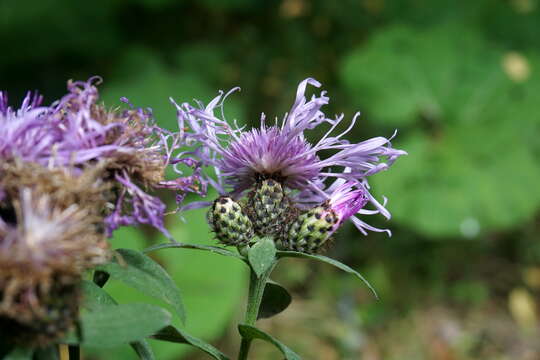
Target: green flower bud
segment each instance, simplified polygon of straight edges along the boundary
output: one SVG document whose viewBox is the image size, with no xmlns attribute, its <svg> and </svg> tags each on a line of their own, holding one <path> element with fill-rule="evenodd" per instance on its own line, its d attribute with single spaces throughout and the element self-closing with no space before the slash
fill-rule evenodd
<svg viewBox="0 0 540 360">
<path fill-rule="evenodd" d="M 243 212 L 241 206 L 230 197 L 222 196 L 215 200 L 207 215 L 208 221 L 218 240 L 224 244 L 229 245 L 247 245 L 253 236 L 253 227 L 251 221 Z"/>
<path fill-rule="evenodd" d="M 276 235 L 282 232 L 283 225 L 290 209 L 289 204 L 289 200 L 284 192 L 281 184 L 273 179 L 263 179 L 257 186 L 254 192 L 251 192 L 249 201 L 250 217 L 254 225 L 255 231 L 259 236 Z"/>
<path fill-rule="evenodd" d="M 292 222 L 286 231 L 280 237 L 276 244 L 279 249 L 284 250 L 291 250 L 309 253 L 316 253 L 331 236 L 338 226 L 339 219 L 335 211 L 331 209 L 328 205 L 322 205 L 314 208 L 298 216 L 296 220 Z"/>
</svg>

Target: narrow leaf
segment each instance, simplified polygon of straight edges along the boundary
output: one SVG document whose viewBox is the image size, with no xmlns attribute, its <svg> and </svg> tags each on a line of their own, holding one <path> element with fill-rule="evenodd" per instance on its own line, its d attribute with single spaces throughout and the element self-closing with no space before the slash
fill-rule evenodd
<svg viewBox="0 0 540 360">
<path fill-rule="evenodd" d="M 98 311 L 84 313 L 81 317 L 82 339 L 81 345 L 92 347 L 112 347 L 141 340 L 151 335 L 160 329 L 170 324 L 171 316 L 167 311 L 157 306 L 146 304 L 124 304 L 102 308 Z M 79 339 L 73 333 L 62 341 L 69 344 L 75 344 L 79 343 Z"/>
<path fill-rule="evenodd" d="M 268 318 L 278 314 L 285 310 L 290 304 L 292 300 L 292 298 L 288 291 L 282 286 L 274 281 L 268 280 L 265 287 L 259 311 L 258 318 Z"/>
<path fill-rule="evenodd" d="M 180 248 L 200 250 L 208 251 L 214 253 L 226 256 L 234 257 L 245 261 L 244 257 L 232 251 L 220 247 L 204 245 L 194 244 L 182 243 L 176 242 L 178 243 L 168 243 L 155 245 L 148 248 L 144 250 L 144 253 L 148 253 L 154 251 L 167 248 Z"/>
<path fill-rule="evenodd" d="M 275 259 L 276 249 L 273 241 L 270 237 L 265 237 L 260 240 L 251 247 L 248 252 L 248 259 L 251 266 L 258 278 L 272 265 Z"/>
<path fill-rule="evenodd" d="M 139 357 L 139 359 L 146 360 L 155 360 L 155 358 L 152 349 L 146 340 L 142 340 L 136 342 L 130 343 L 131 348 L 132 347 Z"/>
<path fill-rule="evenodd" d="M 364 282 L 378 300 L 378 296 L 375 290 L 367 280 L 359 273 L 353 269 L 346 265 L 338 261 L 322 255 L 316 255 L 298 252 L 292 251 L 277 251 L 277 258 L 289 257 L 306 258 L 320 261 L 334 266 L 346 272 L 354 275 Z"/>
<path fill-rule="evenodd" d="M 151 337 L 158 340 L 171 342 L 178 343 L 188 344 L 198 348 L 211 356 L 216 359 L 223 360 L 229 360 L 227 356 L 211 345 L 199 339 L 194 337 L 187 334 L 183 331 L 172 326 L 167 326 Z"/>
<path fill-rule="evenodd" d="M 266 333 L 252 326 L 241 324 L 238 327 L 240 333 L 243 338 L 251 340 L 258 339 L 266 341 L 272 344 L 278 348 L 283 354 L 287 360 L 301 360 L 300 356 L 277 340 L 273 337 Z"/>
<path fill-rule="evenodd" d="M 150 296 L 160 299 L 173 306 L 181 321 L 185 323 L 185 312 L 181 297 L 180 291 L 175 283 L 164 269 L 156 262 L 146 255 L 134 250 L 128 249 L 118 249 L 117 252 L 121 257 L 120 264 L 117 260 L 107 264 L 98 266 L 97 269 L 105 272 L 128 285 Z"/>
</svg>

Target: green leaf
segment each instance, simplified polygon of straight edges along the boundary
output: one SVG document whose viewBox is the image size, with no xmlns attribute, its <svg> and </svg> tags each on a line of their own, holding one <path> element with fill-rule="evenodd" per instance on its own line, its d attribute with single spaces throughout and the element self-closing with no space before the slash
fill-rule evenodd
<svg viewBox="0 0 540 360">
<path fill-rule="evenodd" d="M 242 338 L 251 340 L 258 339 L 266 341 L 272 344 L 278 348 L 283 354 L 287 360 L 300 360 L 301 358 L 296 353 L 280 342 L 273 337 L 262 331 L 252 326 L 241 324 L 238 327 L 238 328 Z"/>
<path fill-rule="evenodd" d="M 265 271 L 267 271 L 275 260 L 276 250 L 275 245 L 272 239 L 267 237 L 261 239 L 252 246 L 251 247 L 248 252 L 248 259 L 251 266 L 254 271 L 259 278 Z"/>
<path fill-rule="evenodd" d="M 116 279 L 121 281 L 150 296 L 160 299 L 173 306 L 181 321 L 185 323 L 185 312 L 179 289 L 169 275 L 162 267 L 149 257 L 137 251 L 129 249 L 118 249 L 117 252 L 121 258 L 107 264 L 98 266 L 97 269 L 106 272 Z"/>
<path fill-rule="evenodd" d="M 274 281 L 268 280 L 265 287 L 261 303 L 259 310 L 258 318 L 268 318 L 278 314 L 285 310 L 290 304 L 292 300 L 292 298 L 288 291 L 282 286 Z"/>
<path fill-rule="evenodd" d="M 200 250 L 208 251 L 214 253 L 226 256 L 234 257 L 245 261 L 245 258 L 239 254 L 221 247 L 204 245 L 183 243 L 176 242 L 178 243 L 172 243 L 158 244 L 150 247 L 144 250 L 144 253 L 148 253 L 154 251 L 162 249 L 171 248 L 180 248 Z"/>
<path fill-rule="evenodd" d="M 139 357 L 139 359 L 146 360 L 155 360 L 155 357 L 153 353 L 152 349 L 146 340 L 145 341 L 144 339 L 139 341 L 130 343 L 130 345 L 137 354 Z"/>
<path fill-rule="evenodd" d="M 33 350 L 34 349 L 22 348 L 17 348 L 12 351 L 5 357 L 2 359 L 7 360 L 32 360 Z"/>
<path fill-rule="evenodd" d="M 199 339 L 194 337 L 187 334 L 183 331 L 172 326 L 167 326 L 152 336 L 155 339 L 163 341 L 178 343 L 188 344 L 193 346 L 203 351 L 211 356 L 216 359 L 221 360 L 229 360 L 227 356 L 211 345 Z"/>
<path fill-rule="evenodd" d="M 157 306 L 146 304 L 124 304 L 103 308 L 98 311 L 83 313 L 81 319 L 82 341 L 79 343 L 84 346 L 106 348 L 139 341 L 151 335 L 160 329 L 170 324 L 171 316 L 166 310 Z M 63 342 L 70 344 L 78 344 L 79 340 L 72 332 Z"/>
<path fill-rule="evenodd" d="M 92 281 L 83 280 L 81 285 L 83 294 L 83 307 L 91 311 L 98 311 L 103 307 L 116 306 L 117 303 L 107 292 Z M 129 344 L 139 356 L 140 359 L 149 360 L 154 360 L 154 355 L 150 346 L 144 339 L 140 341 L 133 342 Z"/>
<path fill-rule="evenodd" d="M 116 305 L 117 303 L 105 290 L 94 283 L 94 282 L 86 280 L 82 280 L 81 287 L 83 295 L 83 307 L 91 311 L 95 311 L 105 306 L 106 307 Z"/>
<path fill-rule="evenodd" d="M 216 255 L 210 251 L 184 250 L 179 248 L 152 253 L 181 288 L 183 301 L 189 318 L 183 330 L 196 337 L 208 342 L 220 337 L 230 324 L 230 320 L 237 311 L 238 305 L 245 293 L 247 267 L 233 257 Z M 175 239 L 180 242 L 211 246 L 217 244 L 208 228 L 205 216 L 206 209 L 196 209 L 183 213 L 186 222 L 179 221 L 174 217 L 168 217 L 168 228 Z M 160 305 L 161 301 L 150 297 L 114 279 L 109 279 L 104 289 L 116 300 L 121 303 L 146 303 Z M 134 248 L 141 251 L 147 246 L 148 242 L 145 238 L 145 234 L 135 227 L 124 227 L 115 231 L 110 243 L 118 248 Z M 150 339 L 147 341 L 152 347 L 156 358 L 160 360 L 172 360 L 196 350 L 190 346 Z M 128 359 L 137 357 L 129 346 L 121 346 L 113 349 L 86 348 L 84 352 L 96 358 L 111 359 Z M 210 199 L 218 196 L 214 191 L 207 194 Z M 175 314 L 172 323 L 179 324 L 179 320 Z M 205 272 L 200 269 L 211 269 Z"/>
<path fill-rule="evenodd" d="M 338 261 L 322 255 L 316 255 L 304 253 L 293 251 L 277 251 L 277 257 L 280 258 L 289 257 L 304 258 L 316 260 L 332 265 L 346 272 L 354 275 L 364 282 L 378 300 L 378 296 L 375 290 L 367 280 L 359 273 L 353 269 L 346 265 Z"/>
</svg>

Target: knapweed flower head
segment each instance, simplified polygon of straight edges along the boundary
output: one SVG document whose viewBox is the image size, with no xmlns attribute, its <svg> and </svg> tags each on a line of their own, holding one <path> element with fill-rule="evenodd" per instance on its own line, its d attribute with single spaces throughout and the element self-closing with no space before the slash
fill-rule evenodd
<svg viewBox="0 0 540 360">
<path fill-rule="evenodd" d="M 81 174 L 89 165 L 101 169 L 101 177 L 111 185 L 110 200 L 104 210 L 106 231 L 109 236 L 120 225 L 149 224 L 168 235 L 163 223 L 166 207 L 160 199 L 147 193 L 148 189 L 164 188 L 175 191 L 177 202 L 181 201 L 187 192 L 205 193 L 205 184 L 200 181 L 196 162 L 178 151 L 186 140 L 184 131 L 171 132 L 157 126 L 149 109 L 135 108 L 125 99 L 121 99 L 130 105 L 126 110 L 108 109 L 98 102 L 99 94 L 95 85 L 101 79 L 93 78 L 86 82 L 68 82 L 68 95 L 49 106 L 41 106 L 42 98 L 29 93 L 17 111 L 8 106 L 6 93 L 0 92 L 0 160 L 39 164 L 48 168 L 68 168 L 76 174 Z M 178 174 L 176 179 L 165 179 L 165 168 L 170 165 Z M 179 163 L 195 169 L 192 174 L 184 176 L 178 167 Z"/>
<path fill-rule="evenodd" d="M 323 206 L 337 225 L 326 225 L 326 234 L 332 234 L 346 219 L 351 219 L 360 231 L 366 235 L 366 230 L 391 232 L 368 225 L 361 217 L 380 213 L 388 219 L 390 214 L 385 207 L 386 198 L 381 204 L 369 192 L 368 177 L 389 168 L 405 151 L 392 148 L 390 138 L 378 137 L 359 143 L 350 143 L 344 137 L 355 125 L 360 113 L 355 114 L 346 130 L 341 133 L 335 133 L 336 128 L 344 121 L 344 114 L 332 119 L 325 115 L 320 109 L 330 101 L 325 92 L 308 100 L 305 95 L 308 84 L 319 88 L 321 83 L 309 78 L 299 84 L 293 106 L 283 118 L 269 125 L 263 113 L 259 127 L 248 131 L 227 122 L 223 115 L 223 102 L 235 89 L 228 93 L 221 93 L 207 105 L 176 104 L 180 127 L 189 127 L 193 133 L 192 137 L 203 145 L 194 152 L 204 163 L 216 170 L 217 180 L 208 179 L 221 195 L 229 195 L 236 200 L 248 195 L 246 211 L 254 224 L 263 223 L 265 219 L 260 218 L 265 206 L 277 206 L 269 203 L 284 198 L 286 206 L 281 210 L 279 230 L 274 226 L 269 226 L 264 235 L 272 235 L 278 239 L 278 245 L 294 248 L 286 238 L 291 234 L 290 226 L 314 209 Z M 330 128 L 314 145 L 306 140 L 305 132 L 325 124 Z M 268 180 L 279 183 L 281 191 L 268 190 Z M 364 209 L 365 204 L 371 204 L 372 209 Z M 323 158 L 322 153 L 331 153 Z M 261 199 L 253 202 L 258 195 Z M 310 229 L 311 225 L 305 225 L 306 229 Z"/>
<path fill-rule="evenodd" d="M 28 93 L 18 110 L 8 105 L 6 93 L 0 91 L 0 333 L 4 334 L 8 329 L 31 345 L 43 346 L 61 336 L 77 319 L 79 296 L 79 285 L 84 272 L 108 260 L 110 256 L 106 238 L 121 225 L 150 224 L 168 236 L 164 226 L 165 204 L 150 192 L 160 188 L 174 191 L 178 203 L 187 192 L 205 193 L 205 183 L 200 181 L 198 163 L 179 151 L 187 139 L 183 131 L 171 132 L 156 126 L 150 110 L 133 107 L 130 103 L 125 109 L 109 109 L 99 102 L 99 94 L 95 85 L 100 79 L 94 78 L 86 82 L 68 82 L 68 95 L 48 106 L 42 106 L 42 97 Z M 172 179 L 165 179 L 165 168 L 172 166 L 179 177 Z M 194 171 L 186 177 L 177 167 L 182 163 Z"/>
</svg>

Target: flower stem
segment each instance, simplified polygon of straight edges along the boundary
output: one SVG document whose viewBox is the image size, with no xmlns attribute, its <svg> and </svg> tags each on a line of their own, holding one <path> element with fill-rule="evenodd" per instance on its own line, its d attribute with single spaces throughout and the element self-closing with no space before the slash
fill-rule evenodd
<svg viewBox="0 0 540 360">
<path fill-rule="evenodd" d="M 277 262 L 274 262 L 259 278 L 251 268 L 250 273 L 250 279 L 247 305 L 244 324 L 254 326 L 256 322 L 259 312 L 259 310 L 267 281 Z M 251 339 L 242 338 L 238 360 L 247 360 L 251 343 Z"/>
</svg>

